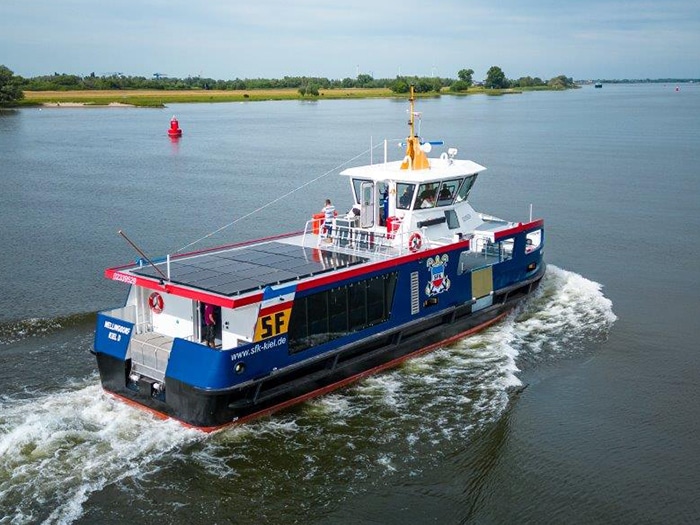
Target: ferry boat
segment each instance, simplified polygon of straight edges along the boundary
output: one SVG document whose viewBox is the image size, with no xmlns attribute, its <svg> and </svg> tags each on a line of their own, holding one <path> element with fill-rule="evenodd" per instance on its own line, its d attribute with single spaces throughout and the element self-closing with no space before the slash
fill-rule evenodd
<svg viewBox="0 0 700 525">
<path fill-rule="evenodd" d="M 476 179 L 486 168 L 470 160 L 459 159 L 455 147 L 429 158 L 433 145 L 416 135 L 415 99 L 411 89 L 409 131 L 402 160 L 388 161 L 385 146 L 384 162 L 345 169 L 340 175 L 347 177 L 354 207 L 349 216 L 313 215 L 298 232 L 152 260 L 142 257 L 134 263 L 105 270 L 105 277 L 131 286 L 124 307 L 98 312 L 94 349 L 103 388 L 118 398 L 207 432 L 272 412 L 341 387 L 494 324 L 534 291 L 545 273 L 543 219 L 512 222 L 477 212 L 468 199 Z M 215 313 L 215 341 L 211 345 L 204 341 L 206 308 Z"/>
</svg>

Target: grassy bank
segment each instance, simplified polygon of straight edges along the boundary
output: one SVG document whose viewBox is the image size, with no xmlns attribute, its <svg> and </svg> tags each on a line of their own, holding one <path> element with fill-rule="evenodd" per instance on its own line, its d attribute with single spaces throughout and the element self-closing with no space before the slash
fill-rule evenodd
<svg viewBox="0 0 700 525">
<path fill-rule="evenodd" d="M 361 98 L 386 98 L 395 97 L 406 98 L 408 94 L 397 94 L 386 88 L 349 88 L 320 90 L 318 97 L 308 96 L 302 97 L 296 89 L 227 90 L 182 90 L 174 91 L 152 90 L 92 90 L 60 91 L 24 91 L 25 98 L 19 105 L 82 105 L 89 106 L 128 105 L 142 107 L 162 107 L 172 103 L 192 103 L 235 102 L 273 100 L 311 100 Z M 551 90 L 552 88 L 542 87 L 534 88 L 486 89 L 482 87 L 473 87 L 465 92 L 454 93 L 444 90 L 440 93 L 459 96 L 478 94 L 493 95 L 515 94 L 532 90 Z M 438 96 L 432 92 L 417 96 Z"/>
<path fill-rule="evenodd" d="M 353 88 L 347 89 L 321 90 L 318 97 L 302 97 L 296 89 L 249 90 L 245 91 L 190 90 L 174 91 L 150 90 L 135 90 L 131 91 L 119 90 L 71 91 L 24 91 L 25 98 L 21 103 L 25 105 L 50 104 L 75 104 L 104 106 L 111 104 L 125 104 L 142 107 L 162 107 L 170 103 L 234 102 L 270 100 L 300 100 L 358 98 L 387 97 L 397 96 L 388 88 L 372 89 Z"/>
</svg>

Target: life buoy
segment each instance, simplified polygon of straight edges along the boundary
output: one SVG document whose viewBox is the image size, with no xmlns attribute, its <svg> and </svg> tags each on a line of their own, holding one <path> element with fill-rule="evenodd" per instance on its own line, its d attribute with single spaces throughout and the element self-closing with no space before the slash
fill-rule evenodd
<svg viewBox="0 0 700 525">
<path fill-rule="evenodd" d="M 160 313 L 163 311 L 164 303 L 162 296 L 157 292 L 153 292 L 148 299 L 148 303 L 151 310 L 155 313 Z"/>
<path fill-rule="evenodd" d="M 420 233 L 414 232 L 409 239 L 408 246 L 410 251 L 415 253 L 421 249 L 422 245 L 422 237 Z"/>
</svg>

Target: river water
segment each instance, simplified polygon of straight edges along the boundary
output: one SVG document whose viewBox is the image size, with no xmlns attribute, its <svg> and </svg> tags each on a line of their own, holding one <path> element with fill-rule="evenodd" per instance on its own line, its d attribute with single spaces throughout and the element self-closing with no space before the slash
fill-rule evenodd
<svg viewBox="0 0 700 525">
<path fill-rule="evenodd" d="M 296 230 L 331 197 L 338 208 L 350 207 L 348 181 L 336 175 L 338 168 L 381 160 L 386 137 L 391 160 L 402 155 L 396 145 L 407 133 L 406 101 L 370 100 L 173 105 L 165 110 L 125 108 L 36 108 L 0 112 L 0 524 L 59 523 L 389 523 L 695 523 L 700 517 L 700 420 L 699 398 L 700 232 L 700 85 L 620 85 L 494 97 L 444 97 L 419 101 L 421 136 L 459 148 L 459 155 L 488 166 L 471 193 L 476 209 L 514 221 L 543 216 L 547 230 L 548 275 L 538 293 L 502 322 L 481 333 L 335 393 L 245 425 L 206 435 L 124 405 L 102 393 L 91 350 L 95 312 L 122 304 L 126 288 L 103 278 L 103 269 L 133 260 L 135 254 L 116 232 L 121 229 L 151 256 Z M 165 135 L 173 112 L 177 114 L 185 136 L 174 144 Z"/>
</svg>

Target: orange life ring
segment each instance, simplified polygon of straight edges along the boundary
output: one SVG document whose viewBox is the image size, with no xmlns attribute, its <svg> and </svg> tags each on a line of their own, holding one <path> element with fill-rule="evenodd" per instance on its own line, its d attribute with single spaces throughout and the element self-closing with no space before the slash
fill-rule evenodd
<svg viewBox="0 0 700 525">
<path fill-rule="evenodd" d="M 148 299 L 148 303 L 150 308 L 153 312 L 158 314 L 163 311 L 164 303 L 162 296 L 157 292 L 153 292 Z"/>
<path fill-rule="evenodd" d="M 422 246 L 422 237 L 420 233 L 414 232 L 410 237 L 408 243 L 409 250 L 414 253 L 420 250 Z"/>
</svg>

